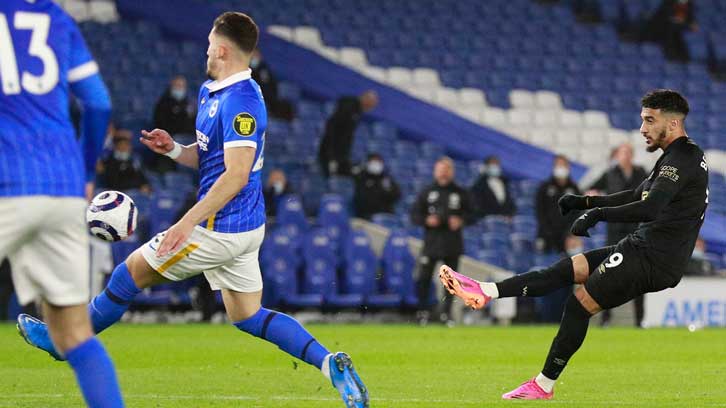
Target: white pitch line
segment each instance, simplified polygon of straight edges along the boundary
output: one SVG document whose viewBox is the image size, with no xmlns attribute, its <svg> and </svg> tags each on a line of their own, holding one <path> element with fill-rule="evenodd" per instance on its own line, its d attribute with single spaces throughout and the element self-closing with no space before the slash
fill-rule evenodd
<svg viewBox="0 0 726 408">
<path fill-rule="evenodd" d="M 238 395 L 233 396 L 217 395 L 169 395 L 147 394 L 123 394 L 124 399 L 147 399 L 170 400 L 203 400 L 226 401 L 338 401 L 340 398 L 326 397 L 306 397 L 272 396 L 261 397 Z M 487 401 L 482 399 L 443 399 L 439 398 L 433 399 L 411 398 L 372 398 L 372 402 L 409 403 L 449 403 L 480 404 Z M 579 400 L 556 400 L 551 402 L 560 405 L 579 405 L 606 404 L 610 406 L 642 406 L 643 401 L 636 405 L 631 401 L 599 401 L 591 400 L 587 401 Z M 0 400 L 47 398 L 74 398 L 80 396 L 75 394 L 0 394 Z M 683 402 L 679 401 L 662 402 L 658 401 L 651 402 L 658 407 L 669 406 L 683 406 Z M 701 407 L 726 407 L 726 403 L 702 403 Z"/>
</svg>

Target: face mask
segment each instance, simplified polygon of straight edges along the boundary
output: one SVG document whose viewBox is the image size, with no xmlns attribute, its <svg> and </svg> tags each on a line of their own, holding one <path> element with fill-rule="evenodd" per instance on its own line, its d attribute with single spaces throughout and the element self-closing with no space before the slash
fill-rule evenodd
<svg viewBox="0 0 726 408">
<path fill-rule="evenodd" d="M 384 163 L 378 160 L 373 160 L 369 162 L 368 161 L 366 168 L 367 172 L 374 175 L 381 175 L 384 169 Z"/>
<path fill-rule="evenodd" d="M 558 166 L 554 168 L 553 172 L 553 176 L 558 179 L 564 179 L 568 178 L 569 174 L 569 169 L 566 167 L 562 166 Z"/>
<path fill-rule="evenodd" d="M 699 259 L 704 259 L 705 257 L 705 253 L 700 249 L 696 248 L 693 250 L 692 257 L 692 258 Z"/>
<path fill-rule="evenodd" d="M 131 153 L 129 152 L 113 151 L 115 152 L 113 154 L 115 159 L 119 161 L 126 161 L 130 159 L 131 155 Z"/>
<path fill-rule="evenodd" d="M 284 185 L 283 183 L 278 181 L 279 182 L 274 182 L 272 185 L 273 191 L 274 189 L 275 194 L 280 194 L 282 193 L 284 189 Z"/>
<path fill-rule="evenodd" d="M 183 89 L 171 89 L 170 94 L 172 98 L 178 101 L 180 101 L 184 99 L 186 95 L 186 91 Z"/>
<path fill-rule="evenodd" d="M 260 60 L 257 58 L 252 58 L 250 62 L 250 67 L 254 69 L 255 67 L 256 69 L 259 64 Z"/>
<path fill-rule="evenodd" d="M 498 165 L 488 165 L 487 168 L 487 174 L 491 177 L 500 177 L 502 172 L 501 169 L 502 168 Z"/>
<path fill-rule="evenodd" d="M 571 257 L 574 256 L 583 252 L 584 248 L 582 247 L 576 247 L 572 248 L 566 250 L 567 254 Z"/>
</svg>

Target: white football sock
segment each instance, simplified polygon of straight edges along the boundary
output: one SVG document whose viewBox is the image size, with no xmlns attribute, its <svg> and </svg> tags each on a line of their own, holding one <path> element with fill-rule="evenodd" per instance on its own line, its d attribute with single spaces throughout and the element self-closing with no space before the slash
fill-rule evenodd
<svg viewBox="0 0 726 408">
<path fill-rule="evenodd" d="M 535 381 L 544 391 L 548 393 L 552 392 L 554 386 L 556 382 L 556 380 L 554 380 L 550 379 L 541 373 L 540 373 L 536 376 Z"/>
<path fill-rule="evenodd" d="M 485 295 L 489 296 L 494 299 L 499 297 L 499 292 L 497 287 L 495 283 L 487 282 L 480 282 L 480 287 Z"/>
<path fill-rule="evenodd" d="M 324 376 L 329 380 L 331 380 L 330 369 L 330 360 L 333 355 L 332 353 L 327 355 L 324 359 L 321 367 L 321 371 Z"/>
</svg>

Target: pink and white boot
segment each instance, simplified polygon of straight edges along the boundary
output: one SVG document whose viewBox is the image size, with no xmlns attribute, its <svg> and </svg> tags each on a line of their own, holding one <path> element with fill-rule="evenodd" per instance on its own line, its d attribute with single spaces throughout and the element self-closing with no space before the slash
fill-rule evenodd
<svg viewBox="0 0 726 408">
<path fill-rule="evenodd" d="M 439 277 L 443 285 L 449 293 L 462 299 L 466 305 L 475 310 L 481 309 L 491 301 L 492 297 L 486 295 L 482 290 L 479 282 L 455 271 L 447 265 L 441 265 L 439 273 Z"/>
<path fill-rule="evenodd" d="M 543 399 L 544 400 L 548 400 L 553 398 L 553 391 L 547 392 L 540 387 L 536 382 L 534 378 L 532 378 L 521 385 L 512 391 L 509 392 L 502 395 L 502 399 L 512 399 L 535 400 Z"/>
</svg>

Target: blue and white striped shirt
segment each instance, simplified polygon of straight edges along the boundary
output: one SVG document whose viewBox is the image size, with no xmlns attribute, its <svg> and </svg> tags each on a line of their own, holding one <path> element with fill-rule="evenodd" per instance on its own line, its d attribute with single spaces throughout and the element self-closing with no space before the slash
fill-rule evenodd
<svg viewBox="0 0 726 408">
<path fill-rule="evenodd" d="M 222 81 L 207 81 L 200 89 L 196 122 L 197 146 L 199 157 L 200 185 L 198 200 L 203 199 L 211 187 L 225 170 L 224 161 L 224 149 L 235 147 L 251 147 L 256 149 L 255 155 L 247 185 L 219 211 L 201 224 L 205 228 L 219 232 L 234 233 L 254 230 L 265 223 L 265 210 L 262 189 L 261 174 L 264 158 L 264 144 L 267 121 L 267 114 L 260 87 L 251 77 L 251 71 L 247 70 L 235 74 Z"/>
<path fill-rule="evenodd" d="M 53 196 L 83 196 L 86 176 L 92 176 L 97 156 L 104 138 L 110 112 L 110 99 L 98 72 L 98 67 L 91 55 L 75 22 L 56 4 L 49 0 L 1 0 L 0 8 L 0 196 L 48 195 Z M 81 147 L 70 119 L 69 109 L 71 92 L 77 96 L 83 108 Z"/>
</svg>

